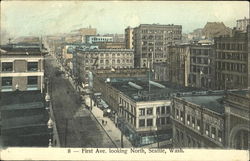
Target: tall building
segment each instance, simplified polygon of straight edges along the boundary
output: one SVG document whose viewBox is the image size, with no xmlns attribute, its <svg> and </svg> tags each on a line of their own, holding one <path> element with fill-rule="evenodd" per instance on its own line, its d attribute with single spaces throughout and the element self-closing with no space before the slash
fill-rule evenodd
<svg viewBox="0 0 250 161">
<path fill-rule="evenodd" d="M 170 25 L 148 24 L 142 24 L 135 28 L 134 27 L 133 36 L 133 42 L 135 57 L 135 67 L 141 67 L 139 68 L 145 67 L 149 68 L 153 67 L 153 63 L 156 62 L 163 62 L 167 60 L 167 46 L 170 45 L 175 42 L 180 41 L 181 41 L 182 33 L 182 26 L 180 25 Z"/>
<path fill-rule="evenodd" d="M 125 47 L 128 49 L 133 49 L 133 28 L 129 27 L 128 26 L 125 30 Z"/>
<path fill-rule="evenodd" d="M 168 47 L 167 62 L 167 68 L 168 72 L 167 76 L 169 80 L 166 80 L 181 86 L 188 86 L 189 81 L 190 67 L 190 46 L 188 45 L 173 45 L 175 46 L 170 46 Z"/>
<path fill-rule="evenodd" d="M 245 17 L 244 19 L 240 19 L 235 22 L 237 22 L 236 29 L 242 31 L 247 31 L 247 26 L 250 25 L 250 19 L 248 19 Z"/>
<path fill-rule="evenodd" d="M 250 27 L 248 27 L 248 31 L 246 32 L 236 31 L 232 32 L 235 34 L 231 37 L 221 37 L 215 38 L 215 47 L 216 51 L 215 62 L 215 84 L 216 88 L 221 89 L 243 88 L 247 88 L 250 87 L 250 54 L 249 50 L 250 42 L 249 44 L 250 38 Z"/>
<path fill-rule="evenodd" d="M 31 45 L 27 46 L 27 45 L 23 46 L 19 44 L 20 45 L 9 45 L 1 46 L 1 50 L 0 71 L 1 69 L 0 76 L 0 88 L 2 92 L 9 91 L 14 91 L 17 89 L 22 91 L 31 90 L 43 90 L 44 76 L 44 54 L 47 52 L 43 52 L 39 45 Z"/>
<path fill-rule="evenodd" d="M 41 45 L 27 44 L 11 44 L 0 47 L 1 54 L 0 65 L 0 103 L 0 136 L 1 145 L 5 147 L 12 146 L 25 147 L 29 146 L 44 147 L 52 146 L 52 144 L 56 145 L 56 139 L 53 139 L 53 122 L 50 116 L 51 105 L 49 102 L 49 96 L 45 101 L 45 95 L 44 86 L 44 56 L 47 52 Z"/>
<path fill-rule="evenodd" d="M 191 45 L 190 48 L 190 67 L 189 82 L 189 86 L 206 89 L 214 89 L 214 70 L 215 72 L 214 65 L 215 53 L 213 45 Z"/>
</svg>

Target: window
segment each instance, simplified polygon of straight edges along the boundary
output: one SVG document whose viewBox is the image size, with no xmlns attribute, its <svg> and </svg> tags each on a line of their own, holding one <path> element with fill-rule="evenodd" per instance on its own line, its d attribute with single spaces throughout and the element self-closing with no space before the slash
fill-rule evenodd
<svg viewBox="0 0 250 161">
<path fill-rule="evenodd" d="M 220 130 L 218 130 L 218 138 L 221 143 L 222 141 L 222 131 Z"/>
<path fill-rule="evenodd" d="M 190 122 L 190 115 L 187 115 L 187 123 L 189 126 Z"/>
<path fill-rule="evenodd" d="M 29 62 L 28 61 L 27 66 L 28 71 L 38 71 L 38 62 Z"/>
<path fill-rule="evenodd" d="M 152 126 L 153 124 L 153 119 L 147 119 L 147 126 Z"/>
<path fill-rule="evenodd" d="M 179 111 L 180 110 L 176 109 L 176 117 L 178 120 L 179 116 Z"/>
<path fill-rule="evenodd" d="M 180 113 L 180 117 L 181 121 L 183 121 L 184 113 L 182 110 Z"/>
<path fill-rule="evenodd" d="M 170 124 L 170 118 L 168 117 L 166 117 L 166 124 Z"/>
<path fill-rule="evenodd" d="M 170 106 L 166 106 L 167 114 L 170 114 Z"/>
<path fill-rule="evenodd" d="M 166 124 L 165 117 L 162 117 L 161 120 L 161 125 L 165 125 Z"/>
<path fill-rule="evenodd" d="M 200 126 L 201 122 L 198 118 L 197 123 L 197 130 L 199 131 L 200 130 Z"/>
<path fill-rule="evenodd" d="M 3 62 L 2 65 L 2 71 L 13 71 L 13 63 L 11 62 Z"/>
<path fill-rule="evenodd" d="M 139 122 L 139 127 L 145 127 L 145 119 L 140 119 Z"/>
<path fill-rule="evenodd" d="M 161 114 L 165 114 L 165 106 L 162 106 L 161 109 Z"/>
<path fill-rule="evenodd" d="M 145 109 L 139 109 L 139 116 L 145 116 Z"/>
<path fill-rule="evenodd" d="M 156 112 L 158 114 L 160 114 L 160 107 L 157 107 Z"/>
<path fill-rule="evenodd" d="M 152 115 L 153 113 L 153 108 L 148 108 L 147 111 L 147 115 Z"/>
<path fill-rule="evenodd" d="M 205 127 L 205 132 L 208 137 L 209 135 L 209 124 L 206 124 Z"/>
<path fill-rule="evenodd" d="M 29 76 L 28 79 L 28 85 L 37 85 L 38 83 L 38 77 L 36 76 Z"/>
<path fill-rule="evenodd" d="M 2 86 L 12 86 L 12 77 L 2 77 Z"/>
<path fill-rule="evenodd" d="M 192 117 L 192 126 L 194 129 L 195 125 L 195 117 Z"/>
<path fill-rule="evenodd" d="M 215 137 L 216 130 L 215 127 L 212 127 L 211 130 L 213 140 Z"/>
</svg>

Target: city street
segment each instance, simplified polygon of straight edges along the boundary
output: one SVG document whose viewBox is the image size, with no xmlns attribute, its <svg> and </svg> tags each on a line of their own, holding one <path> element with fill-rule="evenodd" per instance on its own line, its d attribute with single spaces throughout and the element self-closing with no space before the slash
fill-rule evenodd
<svg viewBox="0 0 250 161">
<path fill-rule="evenodd" d="M 68 79 L 65 79 L 63 75 L 58 75 L 56 74 L 59 67 L 55 59 L 51 56 L 45 56 L 45 72 L 49 79 L 51 97 L 53 108 L 54 113 L 56 121 L 58 133 L 60 141 L 62 147 L 100 147 L 104 148 L 115 147 L 115 145 L 108 136 L 103 129 L 90 112 L 81 105 L 80 98 L 79 94 L 73 88 Z"/>
</svg>

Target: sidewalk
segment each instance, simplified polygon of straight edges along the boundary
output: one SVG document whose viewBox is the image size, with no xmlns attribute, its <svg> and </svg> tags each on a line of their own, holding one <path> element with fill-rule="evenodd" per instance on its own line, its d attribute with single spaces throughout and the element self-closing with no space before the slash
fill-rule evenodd
<svg viewBox="0 0 250 161">
<path fill-rule="evenodd" d="M 99 123 L 103 128 L 112 140 L 117 147 L 120 148 L 121 146 L 121 133 L 120 129 L 117 128 L 114 123 L 111 119 L 107 117 L 103 117 L 103 111 L 96 106 L 93 106 L 91 113 L 93 114 Z M 123 138 L 123 144 L 124 148 L 129 148 L 133 147 L 129 140 L 124 135 Z M 102 120 L 107 121 L 107 124 L 103 125 L 102 124 Z M 85 102 L 89 106 L 90 106 L 90 102 L 89 100 Z M 92 102 L 92 105 L 94 105 L 94 102 Z"/>
</svg>

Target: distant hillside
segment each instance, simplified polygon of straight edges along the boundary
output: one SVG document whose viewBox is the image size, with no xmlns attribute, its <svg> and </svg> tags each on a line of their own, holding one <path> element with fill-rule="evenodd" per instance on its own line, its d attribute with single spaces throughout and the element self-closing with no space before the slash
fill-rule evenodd
<svg viewBox="0 0 250 161">
<path fill-rule="evenodd" d="M 223 22 L 207 22 L 207 23 L 202 30 L 202 35 L 209 39 L 216 37 L 228 35 L 231 35 L 232 31 L 232 29 L 229 29 L 231 28 L 225 26 Z"/>
</svg>

